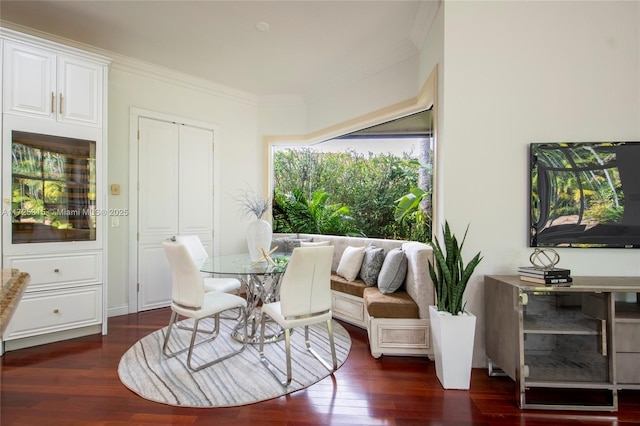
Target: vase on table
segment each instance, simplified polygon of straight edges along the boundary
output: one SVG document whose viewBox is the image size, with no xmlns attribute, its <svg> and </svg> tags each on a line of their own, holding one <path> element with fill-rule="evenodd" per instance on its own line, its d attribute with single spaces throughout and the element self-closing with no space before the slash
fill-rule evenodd
<svg viewBox="0 0 640 426">
<path fill-rule="evenodd" d="M 260 250 L 264 250 L 264 253 L 268 253 L 271 247 L 272 237 L 272 229 L 270 223 L 262 219 L 258 219 L 250 224 L 247 229 L 247 243 L 251 260 L 254 262 L 263 257 L 263 252 Z"/>
</svg>

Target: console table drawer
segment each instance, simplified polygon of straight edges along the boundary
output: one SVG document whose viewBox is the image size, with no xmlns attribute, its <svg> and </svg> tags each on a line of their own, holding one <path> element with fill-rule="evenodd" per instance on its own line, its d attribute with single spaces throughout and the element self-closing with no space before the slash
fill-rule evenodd
<svg viewBox="0 0 640 426">
<path fill-rule="evenodd" d="M 102 323 L 102 286 L 89 286 L 91 287 L 74 288 L 66 290 L 57 290 L 29 293 L 24 294 L 3 336 L 3 340 L 9 340 L 41 334 L 98 324 Z"/>
<path fill-rule="evenodd" d="M 31 278 L 27 291 L 42 290 L 57 288 L 63 283 L 65 287 L 76 285 L 99 284 L 101 275 L 101 257 L 99 252 L 91 253 L 56 255 L 51 255 L 40 257 L 7 257 L 5 263 L 7 268 L 15 268 L 30 274 Z"/>
<path fill-rule="evenodd" d="M 625 384 L 635 384 L 640 383 L 640 369 L 637 368 L 640 366 L 640 353 L 622 353 L 618 352 L 616 355 L 616 364 L 618 383 Z"/>
<path fill-rule="evenodd" d="M 616 321 L 615 325 L 615 329 L 616 351 L 621 352 L 640 352 L 640 321 L 626 322 Z"/>
</svg>

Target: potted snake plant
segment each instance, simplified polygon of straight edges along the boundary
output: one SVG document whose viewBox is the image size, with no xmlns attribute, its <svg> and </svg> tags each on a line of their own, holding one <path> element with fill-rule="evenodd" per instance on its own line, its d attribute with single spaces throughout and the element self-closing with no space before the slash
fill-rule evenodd
<svg viewBox="0 0 640 426">
<path fill-rule="evenodd" d="M 430 318 L 433 338 L 436 368 L 436 375 L 445 389 L 468 389 L 470 384 L 476 318 L 473 314 L 466 312 L 463 298 L 469 279 L 482 259 L 480 252 L 475 255 L 468 264 L 464 264 L 462 252 L 468 229 L 468 225 L 460 244 L 451 230 L 446 220 L 443 229 L 443 245 L 435 236 L 432 242 L 434 257 L 434 262 L 429 261 L 429 273 L 436 289 L 436 297 L 437 305 L 430 307 Z"/>
</svg>

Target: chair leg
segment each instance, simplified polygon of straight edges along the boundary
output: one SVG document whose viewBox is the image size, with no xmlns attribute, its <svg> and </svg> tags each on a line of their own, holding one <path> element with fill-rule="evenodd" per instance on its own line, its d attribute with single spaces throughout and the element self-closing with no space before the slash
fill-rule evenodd
<svg viewBox="0 0 640 426">
<path fill-rule="evenodd" d="M 172 328 L 176 320 L 178 315 L 175 311 L 172 311 L 170 318 L 169 324 L 167 328 L 167 333 L 166 331 L 165 339 L 163 345 L 163 352 L 167 357 L 171 356 L 167 353 L 167 348 L 169 339 L 171 334 Z"/>
<path fill-rule="evenodd" d="M 198 332 L 203 333 L 214 335 L 216 335 L 211 337 L 216 337 L 219 331 L 219 328 L 215 327 L 214 328 L 213 330 L 199 329 L 197 329 Z M 181 325 L 179 321 L 176 326 L 178 328 L 188 331 L 193 331 L 193 329 L 194 328 Z M 237 319 L 239 319 L 240 318 L 239 314 Z M 179 320 L 179 315 L 178 318 Z"/>
<path fill-rule="evenodd" d="M 285 329 L 285 347 L 286 355 L 287 377 L 286 381 L 281 380 L 276 369 L 266 357 L 264 354 L 264 339 L 265 333 L 266 315 L 262 312 L 261 321 L 259 352 L 261 361 L 273 377 L 284 387 L 288 387 L 292 380 L 291 358 L 290 349 L 290 329 Z"/>
<path fill-rule="evenodd" d="M 292 380 L 291 351 L 291 344 L 290 340 L 291 334 L 291 329 L 285 329 L 285 343 L 286 365 L 287 378 L 284 382 L 279 378 L 275 368 L 271 363 L 264 355 L 265 314 L 263 312 L 261 322 L 261 332 L 259 349 L 259 353 L 261 361 L 267 368 L 273 377 L 280 382 L 283 387 L 288 387 Z M 332 357 L 332 366 L 325 360 L 311 347 L 311 343 L 309 337 L 309 328 L 305 325 L 305 341 L 307 349 L 325 368 L 332 372 L 337 371 L 337 360 L 333 332 L 332 321 L 328 319 L 327 324 L 330 348 Z"/>
<path fill-rule="evenodd" d="M 189 352 L 187 359 L 187 366 L 195 372 L 199 371 L 212 365 L 218 363 L 227 359 L 240 353 L 245 349 L 247 344 L 246 341 L 242 342 L 241 348 L 236 351 L 232 352 L 221 357 L 215 359 L 209 362 L 196 367 L 193 366 L 191 362 L 191 357 L 192 355 L 196 330 L 195 332 L 195 328 L 192 337 L 191 344 Z M 245 336 L 247 332 L 247 313 L 241 308 L 239 308 L 243 314 L 243 325 Z M 220 315 L 218 313 L 215 317 L 216 325 L 216 330 L 219 330 Z M 193 325 L 197 329 L 197 323 Z M 210 339 L 206 341 L 213 340 Z"/>
<path fill-rule="evenodd" d="M 327 328 L 332 359 L 332 366 L 324 359 L 311 347 L 311 343 L 309 337 L 309 333 L 308 326 L 305 326 L 305 341 L 307 349 L 311 354 L 325 366 L 328 370 L 333 372 L 337 370 L 337 360 L 335 348 L 332 321 L 330 318 L 327 322 Z"/>
<path fill-rule="evenodd" d="M 189 354 L 187 358 L 187 364 L 190 364 L 191 355 L 193 348 L 204 343 L 213 341 L 218 336 L 220 329 L 220 314 L 217 314 L 213 317 L 215 325 L 213 331 L 205 331 L 198 329 L 199 320 L 195 320 L 193 327 L 194 328 L 182 327 L 176 324 L 180 316 L 174 311 L 171 314 L 171 318 L 169 321 L 169 327 L 167 327 L 167 333 L 164 339 L 164 343 L 162 346 L 162 351 L 167 358 L 171 358 L 185 352 L 189 351 Z M 191 331 L 191 342 L 188 347 L 179 350 L 171 353 L 166 352 L 169 342 L 169 338 L 171 335 L 171 331 L 174 325 L 178 328 Z M 212 335 L 209 338 L 198 343 L 195 343 L 196 335 L 198 333 L 204 333 Z"/>
</svg>

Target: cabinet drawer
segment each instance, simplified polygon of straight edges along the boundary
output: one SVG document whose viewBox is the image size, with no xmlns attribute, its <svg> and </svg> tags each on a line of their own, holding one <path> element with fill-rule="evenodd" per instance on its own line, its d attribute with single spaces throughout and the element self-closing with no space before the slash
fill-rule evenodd
<svg viewBox="0 0 640 426">
<path fill-rule="evenodd" d="M 616 352 L 636 352 L 640 353 L 640 321 L 627 322 L 615 321 L 615 336 Z"/>
<path fill-rule="evenodd" d="M 332 308 L 334 316 L 351 322 L 352 321 L 364 325 L 364 304 L 363 299 L 352 296 L 343 294 L 338 292 L 332 291 Z"/>
<path fill-rule="evenodd" d="M 99 252 L 94 253 L 51 255 L 40 257 L 6 257 L 5 268 L 15 268 L 30 274 L 31 278 L 26 291 L 46 290 L 55 288 L 93 284 L 100 284 L 101 278 L 101 257 Z"/>
<path fill-rule="evenodd" d="M 640 369 L 637 368 L 640 364 L 640 353 L 616 353 L 616 368 L 617 382 L 625 384 L 636 384 L 640 383 Z"/>
<path fill-rule="evenodd" d="M 98 324 L 102 323 L 102 285 L 87 287 L 31 293 L 24 294 L 3 336 L 3 340 L 9 340 L 41 334 Z"/>
</svg>

